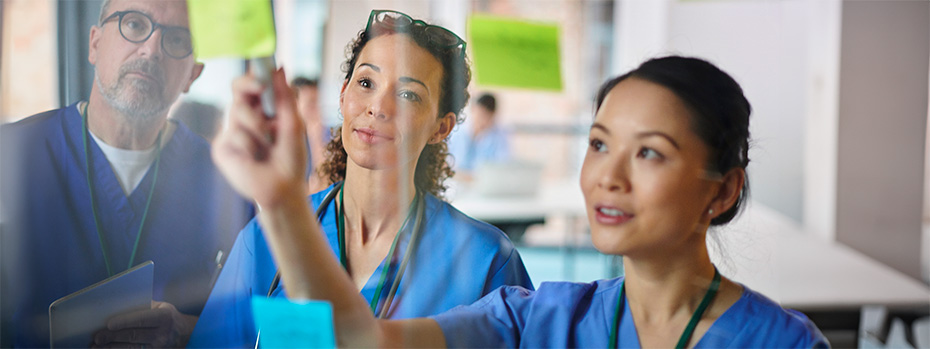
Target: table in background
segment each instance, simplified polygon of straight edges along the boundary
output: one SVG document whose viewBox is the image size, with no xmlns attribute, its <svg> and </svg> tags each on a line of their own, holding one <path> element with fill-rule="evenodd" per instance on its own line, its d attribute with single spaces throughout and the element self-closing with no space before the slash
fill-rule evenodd
<svg viewBox="0 0 930 349">
<path fill-rule="evenodd" d="M 888 308 L 890 316 L 913 317 L 930 315 L 930 287 L 843 244 L 827 241 L 804 229 L 787 217 L 761 204 L 753 202 L 735 222 L 710 234 L 716 234 L 722 245 L 718 247 L 711 243 L 712 258 L 724 275 L 766 295 L 786 307 L 799 310 L 807 314 L 824 330 L 859 330 L 861 309 L 865 306 L 882 306 Z M 832 343 L 838 347 L 845 343 Z"/>
<path fill-rule="evenodd" d="M 473 218 L 490 223 L 502 228 L 516 242 L 520 241 L 520 234 L 513 231 L 507 231 L 506 227 L 514 225 L 518 230 L 532 224 L 544 223 L 547 217 L 559 216 L 571 219 L 585 219 L 586 215 L 584 207 L 584 202 L 577 179 L 541 183 L 538 193 L 531 196 L 479 196 L 466 194 L 462 195 L 457 194 L 452 203 L 457 208 Z"/>
</svg>

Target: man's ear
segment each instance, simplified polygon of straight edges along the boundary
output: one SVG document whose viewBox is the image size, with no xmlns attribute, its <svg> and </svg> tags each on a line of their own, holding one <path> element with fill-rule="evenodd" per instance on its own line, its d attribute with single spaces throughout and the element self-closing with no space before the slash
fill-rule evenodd
<svg viewBox="0 0 930 349">
<path fill-rule="evenodd" d="M 429 140 L 428 144 L 435 144 L 440 142 L 450 135 L 453 129 L 456 121 L 456 117 L 453 112 L 449 112 L 440 119 L 436 130 Z"/>
<path fill-rule="evenodd" d="M 183 90 L 184 94 L 190 91 L 189 90 L 194 81 L 201 75 L 205 66 L 204 64 L 199 62 L 195 62 L 192 68 L 190 79 Z"/>
<path fill-rule="evenodd" d="M 102 35 L 102 28 L 95 25 L 91 27 L 89 37 L 88 60 L 91 65 L 96 65 L 97 57 L 97 48 L 100 39 Z"/>
<path fill-rule="evenodd" d="M 712 200 L 708 208 L 714 211 L 709 217 L 712 219 L 722 214 L 731 208 L 737 201 L 741 195 L 746 174 L 744 169 L 736 167 L 730 170 L 722 176 L 721 184 L 718 188 L 715 196 Z"/>
</svg>

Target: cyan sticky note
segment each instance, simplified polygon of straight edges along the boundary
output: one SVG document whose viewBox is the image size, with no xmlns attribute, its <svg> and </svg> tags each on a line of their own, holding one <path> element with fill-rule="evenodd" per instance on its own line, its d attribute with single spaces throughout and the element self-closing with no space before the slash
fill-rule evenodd
<svg viewBox="0 0 930 349">
<path fill-rule="evenodd" d="M 283 298 L 272 298 L 257 296 L 252 298 L 253 317 L 259 334 L 259 345 L 263 348 L 336 348 L 333 320 L 332 307 L 330 303 L 321 301 L 307 301 L 293 302 Z"/>
<path fill-rule="evenodd" d="M 188 0 L 189 21 L 195 56 L 199 59 L 221 57 L 239 57 L 246 58 L 265 57 L 273 55 L 275 51 L 276 39 L 272 9 L 270 0 Z"/>
<path fill-rule="evenodd" d="M 555 24 L 519 20 L 481 15 L 470 17 L 468 21 L 468 34 L 476 80 L 479 85 L 490 86 L 512 87 L 558 91 L 562 89 L 560 60 L 559 27 Z"/>
</svg>

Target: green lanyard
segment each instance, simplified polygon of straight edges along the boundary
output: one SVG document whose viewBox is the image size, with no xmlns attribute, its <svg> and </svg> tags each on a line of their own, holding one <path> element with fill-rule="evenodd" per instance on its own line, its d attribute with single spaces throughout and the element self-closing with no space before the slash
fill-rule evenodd
<svg viewBox="0 0 930 349">
<path fill-rule="evenodd" d="M 721 277 L 719 271 L 715 268 L 715 273 L 712 281 L 700 304 L 693 314 L 689 322 L 678 341 L 675 348 L 686 348 L 696 326 L 719 289 Z M 625 279 L 620 289 L 614 320 L 609 339 L 609 348 L 618 348 L 618 330 L 622 308 L 625 285 Z"/>
<path fill-rule="evenodd" d="M 110 262 L 108 254 L 108 249 L 101 233 L 99 219 L 97 214 L 94 196 L 94 189 L 90 172 L 90 161 L 87 119 L 88 115 L 87 110 L 89 102 L 84 105 L 82 116 L 82 138 L 85 157 L 85 163 L 87 183 L 90 194 L 92 212 L 96 230 L 109 277 L 114 275 Z M 155 161 L 155 166 L 152 183 L 140 224 L 137 233 L 132 252 L 126 269 L 132 267 L 141 238 L 142 231 L 145 223 L 157 182 L 161 151 L 161 144 L 162 131 L 159 131 L 156 142 L 157 151 Z"/>
<path fill-rule="evenodd" d="M 380 309 L 377 306 L 381 298 L 390 265 L 391 256 L 396 255 L 397 244 L 404 229 L 417 207 L 418 197 L 411 204 L 407 215 L 393 241 L 379 280 L 375 293 L 370 302 L 370 307 L 374 315 L 379 318 L 383 317 L 388 302 L 393 298 L 393 294 L 389 295 L 389 299 L 383 303 Z M 344 197 L 344 192 L 345 184 L 343 184 L 339 194 L 339 204 L 337 207 L 337 233 L 340 252 L 340 261 L 343 267 L 348 271 L 348 261 L 346 249 L 345 234 Z M 408 252 L 405 255 L 390 292 L 395 293 L 403 274 L 415 243 L 415 235 L 409 242 Z M 420 219 L 422 217 L 417 217 L 415 232 L 419 231 Z"/>
</svg>

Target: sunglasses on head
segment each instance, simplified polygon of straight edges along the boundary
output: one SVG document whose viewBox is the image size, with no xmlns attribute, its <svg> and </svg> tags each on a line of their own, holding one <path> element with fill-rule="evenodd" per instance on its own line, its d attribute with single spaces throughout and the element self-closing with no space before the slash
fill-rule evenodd
<svg viewBox="0 0 930 349">
<path fill-rule="evenodd" d="M 397 11 L 387 10 L 373 10 L 370 15 L 365 31 L 368 33 L 375 33 L 379 30 L 388 30 L 396 32 L 403 32 L 407 30 L 412 26 L 424 27 L 424 34 L 430 43 L 444 49 L 458 49 L 460 57 L 464 55 L 466 44 L 460 37 L 451 31 L 440 26 L 428 24 L 421 20 L 416 20 L 406 14 Z"/>
</svg>

